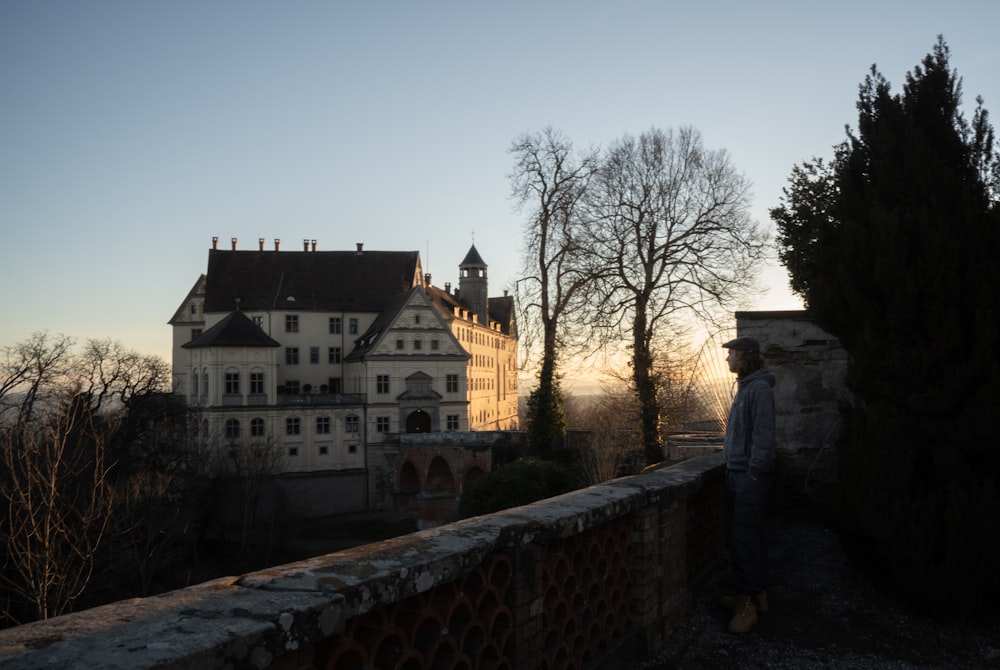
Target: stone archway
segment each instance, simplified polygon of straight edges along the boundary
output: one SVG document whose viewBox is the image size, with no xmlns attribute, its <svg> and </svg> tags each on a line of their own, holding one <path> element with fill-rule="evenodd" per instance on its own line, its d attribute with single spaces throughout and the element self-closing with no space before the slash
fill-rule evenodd
<svg viewBox="0 0 1000 670">
<path fill-rule="evenodd" d="M 410 413 L 406 419 L 406 433 L 424 433 L 431 432 L 431 418 L 429 414 L 422 410 L 418 409 Z"/>
<path fill-rule="evenodd" d="M 451 468 L 444 458 L 439 455 L 433 458 L 429 464 L 427 469 L 426 480 L 424 491 L 425 494 L 443 494 L 447 493 L 451 494 L 455 494 L 455 479 Z"/>
</svg>

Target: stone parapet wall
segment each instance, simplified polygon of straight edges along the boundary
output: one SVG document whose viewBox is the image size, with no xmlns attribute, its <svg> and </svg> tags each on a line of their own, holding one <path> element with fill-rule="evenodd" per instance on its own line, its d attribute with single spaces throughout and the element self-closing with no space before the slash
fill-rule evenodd
<svg viewBox="0 0 1000 670">
<path fill-rule="evenodd" d="M 778 454 L 777 503 L 794 506 L 819 499 L 825 486 L 833 482 L 836 474 L 836 445 L 842 425 L 840 419 L 840 403 L 852 401 L 845 384 L 848 356 L 839 341 L 814 323 L 808 311 L 736 312 L 737 334 L 759 339 L 766 365 L 775 375 L 776 434 Z"/>
<path fill-rule="evenodd" d="M 710 455 L 669 468 L 613 481 L 521 507 L 237 577 L 224 578 L 154 597 L 125 601 L 0 632 L 0 665 L 6 670 L 34 668 L 223 668 L 288 669 L 388 667 L 496 668 L 621 667 L 636 659 L 655 655 L 688 608 L 692 586 L 718 558 L 723 539 L 723 463 L 720 455 Z"/>
</svg>

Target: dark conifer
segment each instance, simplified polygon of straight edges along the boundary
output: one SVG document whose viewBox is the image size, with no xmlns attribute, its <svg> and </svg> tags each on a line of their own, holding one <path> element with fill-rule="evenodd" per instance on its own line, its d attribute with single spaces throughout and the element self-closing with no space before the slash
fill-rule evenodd
<svg viewBox="0 0 1000 670">
<path fill-rule="evenodd" d="M 858 127 L 836 151 L 834 161 L 824 169 L 821 160 L 794 170 L 782 204 L 771 213 L 780 230 L 781 257 L 792 276 L 792 287 L 800 292 L 820 324 L 841 340 L 851 357 L 847 383 L 860 402 L 845 414 L 847 428 L 840 452 L 838 491 L 843 513 L 874 541 L 902 592 L 916 604 L 938 611 L 951 611 L 1000 590 L 1000 545 L 991 526 L 1000 515 L 1000 457 L 990 420 L 1000 402 L 1000 324 L 997 250 L 1000 239 L 997 155 L 992 145 L 993 133 L 981 100 L 970 125 L 961 113 L 961 79 L 950 67 L 948 46 L 940 37 L 932 52 L 907 77 L 901 94 L 892 94 L 890 84 L 874 67 L 860 87 Z"/>
</svg>

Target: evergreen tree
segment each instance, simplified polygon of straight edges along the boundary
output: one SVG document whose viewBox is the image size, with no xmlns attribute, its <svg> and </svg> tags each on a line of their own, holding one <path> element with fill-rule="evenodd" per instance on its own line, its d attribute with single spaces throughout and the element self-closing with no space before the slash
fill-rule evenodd
<svg viewBox="0 0 1000 670">
<path fill-rule="evenodd" d="M 544 458 L 550 457 L 552 450 L 562 446 L 567 432 L 567 421 L 563 407 L 563 398 L 558 377 L 551 373 L 539 375 L 539 386 L 530 393 L 527 403 L 527 447 L 530 452 Z"/>
<path fill-rule="evenodd" d="M 840 452 L 838 489 L 846 516 L 873 539 L 903 592 L 916 604 L 940 611 L 971 603 L 991 591 L 1000 593 L 1000 542 L 982 521 L 1000 517 L 999 459 L 987 419 L 1000 403 L 1000 314 L 997 307 L 1000 276 L 995 256 L 1000 233 L 997 187 L 1000 163 L 992 144 L 994 135 L 981 99 L 971 125 L 961 113 L 961 81 L 949 64 L 949 49 L 940 37 L 932 52 L 907 77 L 901 94 L 892 94 L 889 82 L 873 67 L 860 88 L 858 126 L 836 150 L 832 164 L 815 161 L 794 170 L 781 205 L 771 213 L 780 230 L 781 257 L 798 291 L 819 323 L 840 339 L 851 358 L 847 382 L 859 401 L 845 416 L 847 428 Z"/>
</svg>

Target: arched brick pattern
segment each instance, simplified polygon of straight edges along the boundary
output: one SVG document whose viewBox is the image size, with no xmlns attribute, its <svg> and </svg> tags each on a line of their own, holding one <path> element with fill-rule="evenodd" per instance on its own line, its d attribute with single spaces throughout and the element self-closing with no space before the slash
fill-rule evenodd
<svg viewBox="0 0 1000 670">
<path fill-rule="evenodd" d="M 459 579 L 349 620 L 344 633 L 328 640 L 318 652 L 316 667 L 326 670 L 343 670 L 377 668 L 471 670 L 508 670 L 512 668 L 513 648 L 513 619 L 511 601 L 513 594 L 513 564 L 507 555 L 496 554 L 489 557 L 482 564 Z"/>
<path fill-rule="evenodd" d="M 549 541 L 545 547 L 542 572 L 544 601 L 542 621 L 543 635 L 542 670 L 555 670 L 563 668 L 585 668 L 633 625 L 631 608 L 632 598 L 631 568 L 633 555 L 631 536 L 632 523 L 626 517 L 567 538 Z"/>
</svg>

